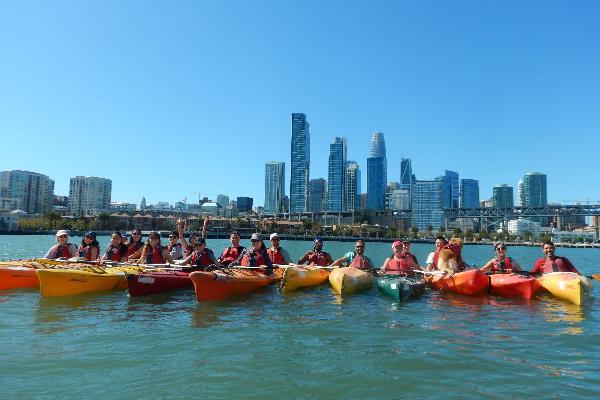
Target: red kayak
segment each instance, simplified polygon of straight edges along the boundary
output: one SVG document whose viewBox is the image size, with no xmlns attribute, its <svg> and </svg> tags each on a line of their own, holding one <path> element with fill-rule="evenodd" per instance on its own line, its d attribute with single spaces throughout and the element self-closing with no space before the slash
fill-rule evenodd
<svg viewBox="0 0 600 400">
<path fill-rule="evenodd" d="M 462 272 L 456 273 L 452 275 L 447 274 L 443 275 L 436 275 L 428 279 L 429 283 L 436 289 L 449 291 L 463 295 L 471 295 L 469 296 L 488 294 L 490 279 L 486 274 L 477 269 L 473 269 Z"/>
<path fill-rule="evenodd" d="M 528 299 L 531 299 L 539 288 L 540 284 L 535 277 L 515 273 L 513 274 L 494 274 L 490 276 L 490 286 L 491 284 L 490 294 L 495 296 L 508 297 L 516 297 Z"/>
<path fill-rule="evenodd" d="M 159 271 L 155 272 L 148 272 L 136 274 L 132 274 L 127 276 L 128 281 L 127 290 L 130 296 L 144 296 L 168 291 L 192 288 L 193 284 L 188 273 L 179 271 Z"/>
<path fill-rule="evenodd" d="M 195 288 L 196 297 L 198 301 L 217 301 L 225 299 L 232 296 L 246 294 L 268 285 L 278 279 L 281 279 L 282 270 L 275 269 L 273 275 L 266 275 L 260 272 L 238 269 L 229 269 L 229 270 L 209 272 L 197 271 L 189 274 Z"/>
</svg>

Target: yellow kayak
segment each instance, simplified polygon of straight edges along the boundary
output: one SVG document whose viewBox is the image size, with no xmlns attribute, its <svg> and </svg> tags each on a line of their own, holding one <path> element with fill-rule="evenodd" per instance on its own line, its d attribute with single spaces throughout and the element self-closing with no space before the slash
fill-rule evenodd
<svg viewBox="0 0 600 400">
<path fill-rule="evenodd" d="M 329 272 L 327 269 L 311 266 L 291 265 L 284 269 L 280 287 L 284 291 L 288 291 L 295 290 L 301 287 L 317 286 L 328 280 Z"/>
<path fill-rule="evenodd" d="M 329 281 L 334 290 L 338 294 L 348 294 L 357 293 L 368 290 L 373 286 L 374 278 L 372 274 L 368 272 L 352 267 L 342 267 L 333 269 L 329 274 Z"/>
<path fill-rule="evenodd" d="M 585 276 L 570 272 L 553 272 L 551 273 L 547 273 L 538 278 L 539 284 L 557 298 L 568 301 L 577 305 L 580 305 L 586 301 L 589 297 L 591 292 L 592 286 L 591 280 Z"/>
</svg>

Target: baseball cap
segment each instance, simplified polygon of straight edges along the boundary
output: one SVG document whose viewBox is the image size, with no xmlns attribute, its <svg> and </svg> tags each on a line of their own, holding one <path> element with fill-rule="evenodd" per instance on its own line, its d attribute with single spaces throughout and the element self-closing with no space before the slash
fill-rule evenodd
<svg viewBox="0 0 600 400">
<path fill-rule="evenodd" d="M 89 231 L 84 234 L 84 237 L 87 236 L 91 237 L 95 239 L 97 236 L 96 232 L 92 231 Z"/>
<path fill-rule="evenodd" d="M 251 240 L 262 240 L 261 235 L 258 233 L 253 233 L 251 236 Z"/>
<path fill-rule="evenodd" d="M 61 236 L 66 235 L 68 236 L 68 232 L 65 230 L 60 230 L 56 232 L 56 237 L 57 237 Z"/>
<path fill-rule="evenodd" d="M 270 240 L 271 240 L 276 237 L 279 238 L 279 237 L 277 233 L 272 233 L 270 236 Z"/>
</svg>

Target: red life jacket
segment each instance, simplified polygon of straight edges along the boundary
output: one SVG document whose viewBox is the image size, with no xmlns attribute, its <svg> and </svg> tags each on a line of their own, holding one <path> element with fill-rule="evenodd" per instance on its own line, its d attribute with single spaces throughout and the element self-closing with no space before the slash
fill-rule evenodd
<svg viewBox="0 0 600 400">
<path fill-rule="evenodd" d="M 579 273 L 566 258 L 556 256 L 553 260 L 543 259 L 538 260 L 534 268 L 535 272 L 547 273 L 556 272 L 570 272 Z"/>
<path fill-rule="evenodd" d="M 243 256 L 241 262 L 241 266 L 257 266 L 255 267 L 266 265 L 263 257 L 261 253 L 259 252 L 253 252 L 254 256 L 254 264 L 251 260 L 252 256 L 249 251 L 248 253 Z"/>
<path fill-rule="evenodd" d="M 211 264 L 211 260 L 210 253 L 212 253 L 212 251 L 208 249 L 204 249 L 202 252 L 194 251 L 191 255 L 191 264 L 192 266 L 201 267 L 206 267 L 210 265 Z"/>
<path fill-rule="evenodd" d="M 373 268 L 369 260 L 366 256 L 363 256 L 356 254 L 349 266 L 354 267 L 360 269 L 368 270 Z"/>
<path fill-rule="evenodd" d="M 192 246 L 191 245 L 187 245 L 184 252 L 184 258 L 186 258 L 191 255 L 194 251 Z"/>
<path fill-rule="evenodd" d="M 110 245 L 109 246 L 105 253 L 104 257 L 109 260 L 117 262 L 120 262 L 122 258 L 126 256 L 127 252 L 127 248 L 124 244 L 120 244 L 115 247 L 114 247 Z"/>
<path fill-rule="evenodd" d="M 95 248 L 97 249 L 96 253 L 98 257 L 100 250 L 98 246 L 86 246 L 80 245 L 78 249 L 79 258 L 80 257 L 86 258 L 84 259 L 88 261 L 93 261 L 91 253 L 91 248 Z"/>
<path fill-rule="evenodd" d="M 127 257 L 129 257 L 137 252 L 144 244 L 140 241 L 136 242 L 138 243 L 133 243 L 129 244 L 127 253 Z"/>
<path fill-rule="evenodd" d="M 162 246 L 159 246 L 155 247 L 150 247 L 150 249 L 146 255 L 145 258 L 145 263 L 148 264 L 164 264 L 165 260 L 162 254 L 164 247 Z"/>
<path fill-rule="evenodd" d="M 72 244 L 68 243 L 64 246 L 60 246 L 62 245 L 58 244 L 52 247 L 50 251 L 50 259 L 65 258 L 70 258 L 71 256 L 70 250 L 70 246 L 74 246 Z"/>
<path fill-rule="evenodd" d="M 270 259 L 273 264 L 285 264 L 286 262 L 280 250 L 274 250 L 273 248 L 269 248 L 267 251 L 268 254 Z"/>
<path fill-rule="evenodd" d="M 396 258 L 394 253 L 389 261 L 385 271 L 386 274 L 405 274 L 409 276 L 414 276 L 414 270 L 411 265 L 409 261 L 410 254 L 408 255 L 404 255 L 400 258 Z"/>
<path fill-rule="evenodd" d="M 326 266 L 328 265 L 328 261 L 331 257 L 328 253 L 324 252 L 318 252 L 311 251 L 313 252 L 309 252 L 307 259 L 309 264 L 314 264 L 318 266 Z"/>
<path fill-rule="evenodd" d="M 506 257 L 501 261 L 497 258 L 495 258 L 491 272 L 495 274 L 508 273 L 512 273 L 513 268 L 512 264 L 512 260 L 510 257 Z"/>
<path fill-rule="evenodd" d="M 227 247 L 223 252 L 219 259 L 220 262 L 227 265 L 234 261 L 236 261 L 239 257 L 241 253 L 245 248 L 243 246 L 240 246 L 236 247 Z"/>
<path fill-rule="evenodd" d="M 434 254 L 433 258 L 432 263 L 433 268 L 437 270 L 437 264 L 439 256 L 439 251 L 435 251 Z"/>
</svg>

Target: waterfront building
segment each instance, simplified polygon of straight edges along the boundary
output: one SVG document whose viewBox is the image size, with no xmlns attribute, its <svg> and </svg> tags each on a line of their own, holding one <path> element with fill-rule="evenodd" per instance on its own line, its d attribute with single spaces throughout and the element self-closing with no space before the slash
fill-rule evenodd
<svg viewBox="0 0 600 400">
<path fill-rule="evenodd" d="M 224 194 L 219 194 L 218 193 L 216 202 L 223 208 L 226 208 L 228 205 L 229 207 L 229 200 L 230 202 L 229 196 L 228 196 Z"/>
<path fill-rule="evenodd" d="M 361 172 L 358 164 L 354 161 L 348 161 L 346 164 L 345 202 L 345 211 L 358 211 L 360 207 L 361 179 Z"/>
<path fill-rule="evenodd" d="M 443 182 L 443 208 L 458 208 L 459 206 L 460 191 L 459 180 L 459 175 L 456 171 L 445 170 L 444 176 L 437 178 Z"/>
<path fill-rule="evenodd" d="M 267 213 L 279 213 L 283 212 L 283 197 L 285 194 L 285 162 L 270 161 L 265 164 L 265 190 L 264 211 Z"/>
<path fill-rule="evenodd" d="M 596 234 L 595 230 L 586 230 L 580 229 L 572 231 L 563 231 L 556 229 L 552 229 L 551 236 L 552 234 L 552 240 L 554 243 L 571 242 L 569 243 L 586 242 L 596 242 Z"/>
<path fill-rule="evenodd" d="M 309 124 L 306 120 L 306 115 L 302 113 L 293 113 L 291 124 L 291 167 L 290 190 L 290 212 L 303 212 L 308 210 L 309 206 L 310 163 L 310 137 Z"/>
<path fill-rule="evenodd" d="M 237 211 L 240 212 L 247 212 L 245 213 L 252 211 L 253 203 L 253 198 L 249 197 L 237 197 L 237 202 L 236 200 L 237 207 Z"/>
<path fill-rule="evenodd" d="M 509 220 L 507 226 L 508 224 L 508 233 L 519 237 L 524 240 L 535 240 L 539 239 L 540 231 L 540 223 L 538 222 L 522 218 L 517 219 Z"/>
<path fill-rule="evenodd" d="M 524 184 L 522 179 L 518 181 L 517 190 L 517 200 L 516 205 L 520 207 L 524 206 L 523 205 L 524 189 Z"/>
<path fill-rule="evenodd" d="M 493 208 L 511 208 L 514 206 L 513 197 L 513 187 L 506 184 L 501 184 L 503 185 L 498 185 L 493 187 L 493 196 L 492 194 L 493 202 Z"/>
<path fill-rule="evenodd" d="M 367 208 L 367 203 L 368 197 L 367 193 L 361 193 L 360 196 L 360 210 L 366 210 Z"/>
<path fill-rule="evenodd" d="M 135 203 L 131 203 L 122 201 L 111 201 L 108 206 L 108 209 L 112 211 L 124 211 L 131 212 L 136 211 L 137 207 Z"/>
<path fill-rule="evenodd" d="M 20 212 L 16 210 L 11 211 L 13 212 L 0 213 L 0 231 L 14 231 L 18 229 L 18 223 L 21 216 L 22 216 Z"/>
<path fill-rule="evenodd" d="M 410 197 L 410 190 L 406 189 L 391 189 L 386 192 L 386 209 L 391 210 L 409 210 L 411 202 Z"/>
<path fill-rule="evenodd" d="M 326 201 L 327 181 L 323 178 L 319 178 L 315 179 L 311 179 L 310 184 L 310 194 L 309 211 L 314 212 L 319 212 L 324 211 L 327 204 Z"/>
<path fill-rule="evenodd" d="M 73 216 L 91 216 L 96 215 L 99 211 L 108 207 L 111 201 L 112 181 L 106 178 L 78 176 L 70 179 L 69 200 L 69 213 Z"/>
<path fill-rule="evenodd" d="M 54 197 L 54 181 L 45 175 L 33 172 L 18 170 L 0 171 L 0 208 L 9 211 L 19 209 L 24 211 L 29 214 L 44 214 L 52 210 Z"/>
<path fill-rule="evenodd" d="M 472 179 L 460 179 L 460 197 L 459 206 L 462 208 L 479 208 L 480 204 L 479 191 L 479 184 L 478 180 Z"/>
<path fill-rule="evenodd" d="M 345 192 L 346 171 L 347 143 L 346 138 L 336 137 L 330 145 L 330 151 L 328 163 L 328 170 L 327 193 L 328 202 L 327 211 L 343 211 L 345 202 L 344 198 Z"/>
<path fill-rule="evenodd" d="M 493 196 L 492 198 L 484 200 L 483 199 L 480 203 L 480 207 L 483 208 L 493 208 L 494 206 Z"/>
<path fill-rule="evenodd" d="M 443 211 L 443 180 L 436 179 L 428 181 L 415 180 L 412 188 L 411 199 L 413 215 L 413 219 L 412 224 L 420 230 L 426 230 L 430 227 L 434 229 L 438 229 L 442 227 L 444 222 Z"/>
<path fill-rule="evenodd" d="M 385 194 L 387 183 L 387 165 L 386 150 L 384 134 L 380 132 L 373 132 L 371 140 L 371 151 L 370 156 L 367 160 L 367 209 L 383 210 L 385 207 Z"/>
</svg>

